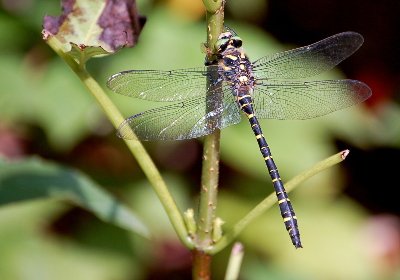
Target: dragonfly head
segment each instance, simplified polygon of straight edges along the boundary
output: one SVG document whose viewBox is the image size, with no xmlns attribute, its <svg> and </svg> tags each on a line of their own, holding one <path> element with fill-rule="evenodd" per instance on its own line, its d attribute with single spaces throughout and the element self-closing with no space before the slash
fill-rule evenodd
<svg viewBox="0 0 400 280">
<path fill-rule="evenodd" d="M 218 53 L 221 53 L 230 48 L 240 48 L 242 45 L 242 39 L 231 32 L 229 31 L 228 31 L 220 34 L 216 43 L 215 42 L 215 47 Z"/>
</svg>

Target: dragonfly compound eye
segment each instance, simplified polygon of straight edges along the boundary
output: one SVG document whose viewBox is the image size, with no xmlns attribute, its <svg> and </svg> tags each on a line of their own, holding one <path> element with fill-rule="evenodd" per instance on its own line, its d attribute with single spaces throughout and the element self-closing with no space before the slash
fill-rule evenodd
<svg viewBox="0 0 400 280">
<path fill-rule="evenodd" d="M 215 46 L 218 52 L 220 53 L 224 51 L 225 51 L 228 46 L 229 44 L 230 46 L 230 40 L 228 39 L 220 39 L 216 42 Z"/>
<path fill-rule="evenodd" d="M 236 37 L 232 37 L 230 43 L 231 44 L 236 48 L 240 48 L 242 45 L 242 39 L 240 37 L 234 36 Z"/>
</svg>

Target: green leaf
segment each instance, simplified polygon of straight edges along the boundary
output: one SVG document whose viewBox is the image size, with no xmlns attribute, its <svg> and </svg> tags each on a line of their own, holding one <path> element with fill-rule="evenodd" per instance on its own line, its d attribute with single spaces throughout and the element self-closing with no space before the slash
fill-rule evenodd
<svg viewBox="0 0 400 280">
<path fill-rule="evenodd" d="M 104 221 L 134 232 L 149 239 L 150 235 L 147 228 L 134 213 L 108 193 L 101 189 L 98 185 L 85 175 L 78 171 L 61 166 L 35 158 L 32 158 L 27 160 L 13 161 L 0 160 L 0 205 L 4 205 L 17 202 L 28 201 L 34 199 L 39 199 L 54 198 L 68 201 L 91 212 L 99 218 Z"/>
<path fill-rule="evenodd" d="M 73 270 L 73 280 L 83 280 L 94 279 L 99 280 L 122 279 L 139 279 L 143 272 L 139 260 L 130 254 L 126 254 L 114 247 L 115 243 L 125 242 L 125 246 L 129 251 L 129 246 L 126 242 L 125 235 L 118 230 L 114 230 L 99 234 L 98 229 L 89 226 L 91 238 L 96 240 L 104 238 L 105 242 L 113 240 L 111 247 L 103 247 L 99 250 L 87 245 L 82 238 L 82 231 L 73 237 L 78 239 L 72 240 L 56 234 L 48 234 L 49 226 L 71 209 L 70 207 L 55 200 L 38 200 L 31 203 L 20 203 L 0 208 L 0 260 L 0 279 L 20 279 L 31 280 L 35 279 L 46 280 L 70 280 Z M 143 249 L 136 246 L 134 254 L 143 255 Z M 141 237 L 133 237 L 131 242 L 144 242 Z M 115 238 L 122 238 L 122 241 L 115 242 Z M 109 228 L 102 226 L 102 230 Z"/>
</svg>

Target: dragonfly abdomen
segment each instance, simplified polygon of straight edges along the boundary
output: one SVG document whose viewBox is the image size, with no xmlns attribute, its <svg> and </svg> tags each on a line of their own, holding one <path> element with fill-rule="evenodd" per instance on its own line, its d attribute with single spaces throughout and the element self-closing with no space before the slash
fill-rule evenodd
<svg viewBox="0 0 400 280">
<path fill-rule="evenodd" d="M 286 229 L 288 232 L 293 244 L 297 248 L 301 248 L 302 246 L 300 238 L 300 234 L 297 223 L 297 218 L 280 177 L 278 170 L 274 161 L 268 145 L 264 136 L 253 108 L 251 96 L 247 94 L 237 97 L 237 101 L 241 109 L 246 115 L 248 118 L 257 141 L 271 178 L 277 197 L 280 210 Z"/>
</svg>

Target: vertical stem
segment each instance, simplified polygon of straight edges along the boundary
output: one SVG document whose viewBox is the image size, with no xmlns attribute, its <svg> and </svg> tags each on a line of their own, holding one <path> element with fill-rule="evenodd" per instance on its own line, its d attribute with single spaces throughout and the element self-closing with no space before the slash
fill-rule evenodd
<svg viewBox="0 0 400 280">
<path fill-rule="evenodd" d="M 200 198 L 199 209 L 198 234 L 198 238 L 197 243 L 199 248 L 206 248 L 212 245 L 212 227 L 215 216 L 215 212 L 217 204 L 218 179 L 219 171 L 219 159 L 220 137 L 220 131 L 216 130 L 213 134 L 207 136 L 204 142 L 203 161 Z"/>
<path fill-rule="evenodd" d="M 224 28 L 224 6 L 225 2 L 221 0 L 220 6 L 216 9 L 212 11 L 207 10 L 206 18 L 207 22 L 207 46 L 211 51 L 213 53 L 215 52 L 214 47 L 219 35 L 223 32 Z"/>
<path fill-rule="evenodd" d="M 212 228 L 216 210 L 218 185 L 219 166 L 220 131 L 217 128 L 215 132 L 205 137 L 203 155 L 203 162 L 201 184 L 199 207 L 197 226 L 196 247 L 193 251 L 193 279 L 211 279 L 210 267 L 211 261 L 211 256 L 203 251 L 212 245 Z M 223 31 L 224 9 L 224 1 L 203 0 L 207 10 L 207 47 L 210 51 L 208 58 L 211 60 L 212 53 L 214 52 L 214 46 L 219 34 Z M 211 8 L 208 2 L 211 2 Z"/>
<path fill-rule="evenodd" d="M 211 255 L 205 253 L 205 252 L 198 250 L 194 249 L 196 250 L 193 250 L 193 279 L 196 280 L 210 280 L 211 278 L 210 268 L 211 260 Z"/>
</svg>

